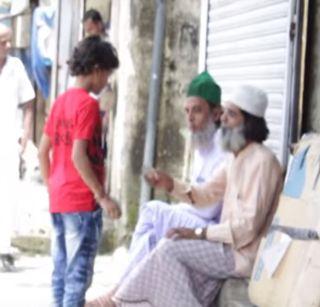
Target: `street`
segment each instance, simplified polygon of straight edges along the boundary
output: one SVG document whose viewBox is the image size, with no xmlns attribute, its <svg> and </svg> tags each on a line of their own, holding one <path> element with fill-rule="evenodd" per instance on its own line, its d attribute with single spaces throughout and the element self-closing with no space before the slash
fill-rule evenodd
<svg viewBox="0 0 320 307">
<path fill-rule="evenodd" d="M 16 260 L 14 272 L 5 272 L 0 262 L 0 287 L 1 291 L 0 300 L 0 307 L 45 307 L 50 306 L 50 282 L 52 267 L 51 259 L 49 255 L 35 255 L 33 256 L 21 253 Z M 48 198 L 46 188 L 40 183 L 34 180 L 25 180 L 20 182 L 17 188 L 18 203 L 15 212 L 15 231 L 17 235 L 27 236 L 50 237 L 51 224 L 48 209 Z M 87 298 L 93 298 L 104 293 L 115 282 L 127 260 L 127 251 L 125 247 L 120 247 L 111 255 L 100 255 L 96 258 L 95 267 L 95 272 L 92 285 L 87 294 Z"/>
<path fill-rule="evenodd" d="M 5 272 L 0 266 L 0 289 L 1 287 L 0 304 L 1 307 L 45 307 L 50 306 L 50 279 L 52 267 L 50 256 L 30 256 L 22 255 L 16 262 L 16 269 L 12 272 Z M 104 293 L 107 289 L 111 287 L 120 273 L 121 268 L 126 258 L 126 249 L 120 248 L 111 256 L 104 255 L 96 257 L 95 272 L 92 285 L 87 294 L 87 298 L 93 298 Z"/>
</svg>

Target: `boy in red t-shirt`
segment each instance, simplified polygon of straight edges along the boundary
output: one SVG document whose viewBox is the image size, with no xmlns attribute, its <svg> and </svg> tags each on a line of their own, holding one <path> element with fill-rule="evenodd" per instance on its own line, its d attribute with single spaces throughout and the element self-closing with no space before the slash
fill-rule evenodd
<svg viewBox="0 0 320 307">
<path fill-rule="evenodd" d="M 58 97 L 53 105 L 46 123 L 40 145 L 39 152 L 40 165 L 42 176 L 48 188 L 50 201 L 50 209 L 53 225 L 52 255 L 54 264 L 54 269 L 52 277 L 53 301 L 53 306 L 83 306 L 85 302 L 85 294 L 91 282 L 94 262 L 102 229 L 102 217 L 101 206 L 113 220 L 120 217 L 121 213 L 119 206 L 108 195 L 104 189 L 104 177 L 103 152 L 101 146 L 101 121 L 98 102 L 89 93 L 99 94 L 105 86 L 112 71 L 118 67 L 119 63 L 115 50 L 110 43 L 102 41 L 99 36 L 91 36 L 81 41 L 75 49 L 69 63 L 71 74 L 77 77 L 75 86 Z"/>
</svg>

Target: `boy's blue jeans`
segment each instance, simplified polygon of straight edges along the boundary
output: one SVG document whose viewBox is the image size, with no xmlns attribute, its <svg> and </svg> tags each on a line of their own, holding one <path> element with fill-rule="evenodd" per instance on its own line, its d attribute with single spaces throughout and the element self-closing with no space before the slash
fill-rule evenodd
<svg viewBox="0 0 320 307">
<path fill-rule="evenodd" d="M 52 249 L 52 255 L 54 264 L 54 268 L 52 276 L 53 306 L 58 307 L 80 307 L 84 306 L 85 300 L 85 294 L 92 281 L 94 261 L 101 236 L 102 226 L 102 210 L 100 208 L 92 212 L 64 213 L 55 213 L 51 214 L 53 226 Z"/>
</svg>

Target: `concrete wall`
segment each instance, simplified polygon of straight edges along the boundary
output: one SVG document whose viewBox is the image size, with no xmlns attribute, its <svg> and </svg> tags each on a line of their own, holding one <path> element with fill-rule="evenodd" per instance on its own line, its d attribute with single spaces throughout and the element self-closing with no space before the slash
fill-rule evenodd
<svg viewBox="0 0 320 307">
<path fill-rule="evenodd" d="M 164 70 L 158 130 L 158 144 L 156 166 L 178 177 L 183 176 L 186 158 L 185 155 L 187 131 L 185 122 L 184 109 L 184 104 L 187 87 L 190 81 L 197 73 L 200 19 L 200 5 L 201 1 L 183 0 L 178 1 L 168 0 L 167 6 L 166 49 L 165 48 Z M 157 192 L 155 196 L 163 198 L 166 197 Z"/>
<path fill-rule="evenodd" d="M 120 67 L 116 73 L 117 85 L 117 103 L 114 110 L 114 124 L 111 131 L 112 139 L 112 151 L 110 152 L 111 184 L 112 195 L 119 199 L 122 205 L 123 213 L 122 225 L 134 224 L 134 213 L 137 205 L 137 201 L 139 190 L 139 177 L 144 138 L 144 130 L 148 83 L 149 81 L 150 62 L 152 46 L 152 37 L 154 13 L 153 5 L 151 1 L 135 1 L 126 0 L 122 1 L 113 1 L 112 5 L 111 20 L 111 41 L 116 45 L 120 60 Z"/>
<path fill-rule="evenodd" d="M 145 133 L 145 126 L 151 65 L 155 11 L 155 1 L 145 0 L 125 0 L 121 1 L 113 1 L 111 15 L 111 40 L 117 47 L 121 64 L 116 74 L 117 82 L 117 104 L 114 111 L 113 124 L 111 160 L 111 193 L 122 202 L 123 216 L 121 223 L 124 234 L 135 226 L 139 198 L 141 167 L 142 163 Z M 185 127 L 183 105 L 187 85 L 192 77 L 197 73 L 198 43 L 200 20 L 200 0 L 167 0 L 167 17 L 165 46 L 163 64 L 163 74 L 158 129 L 156 165 L 178 176 L 182 175 L 185 146 L 185 140 L 182 132 Z M 164 195 L 159 195 L 164 199 Z"/>
<path fill-rule="evenodd" d="M 85 10 L 88 10 L 92 8 L 98 10 L 101 14 L 104 20 L 105 21 L 109 21 L 111 12 L 111 0 L 102 0 L 104 1 L 98 0 L 85 0 Z"/>
<path fill-rule="evenodd" d="M 320 86 L 319 88 L 320 80 L 320 52 L 319 54 L 320 46 L 320 0 L 314 0 L 310 1 L 309 18 L 309 25 L 307 57 L 306 58 L 307 62 L 306 69 L 305 102 L 304 107 L 305 105 L 304 124 L 303 122 L 304 131 L 311 131 L 320 132 Z"/>
</svg>

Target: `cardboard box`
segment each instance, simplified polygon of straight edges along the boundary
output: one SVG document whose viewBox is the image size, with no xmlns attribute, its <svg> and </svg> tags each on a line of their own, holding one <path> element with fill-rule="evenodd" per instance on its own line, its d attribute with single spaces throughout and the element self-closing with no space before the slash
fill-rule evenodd
<svg viewBox="0 0 320 307">
<path fill-rule="evenodd" d="M 273 231 L 273 236 L 271 234 L 261 242 L 258 259 L 255 264 L 254 270 L 249 285 L 249 296 L 251 301 L 256 305 L 260 307 L 289 307 L 290 298 L 292 294 L 292 291 L 297 281 L 297 276 L 301 273 L 302 267 L 310 242 L 304 241 L 293 241 L 279 265 L 274 275 L 270 279 L 268 275 L 261 257 L 263 250 L 270 244 L 276 244 L 279 239 L 279 233 Z M 303 304 L 298 307 L 308 307 Z"/>
<path fill-rule="evenodd" d="M 307 248 L 308 251 L 306 257 L 303 258 L 303 263 L 300 272 L 301 273 L 297 275 L 297 279 L 294 285 L 288 302 L 288 306 L 293 307 L 320 307 L 320 242 L 319 241 L 315 242 L 309 242 L 309 246 Z"/>
<path fill-rule="evenodd" d="M 252 302 L 260 307 L 320 307 L 320 241 L 303 241 L 293 240 L 278 265 L 274 274 L 270 277 L 268 274 L 264 261 L 267 248 L 280 246 L 281 233 L 275 232 L 271 232 L 261 242 L 255 263 L 249 286 L 249 296 Z M 320 138 L 317 134 L 305 138 L 297 145 L 293 161 L 290 165 L 284 189 L 279 201 L 279 205 L 272 223 L 284 226 L 303 228 L 320 229 Z"/>
</svg>

